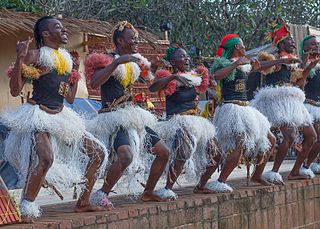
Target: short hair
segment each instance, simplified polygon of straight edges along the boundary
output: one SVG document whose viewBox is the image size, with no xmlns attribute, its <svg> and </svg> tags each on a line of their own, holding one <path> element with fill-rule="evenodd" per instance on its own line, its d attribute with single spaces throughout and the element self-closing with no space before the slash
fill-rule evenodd
<svg viewBox="0 0 320 229">
<path fill-rule="evenodd" d="M 43 43 L 42 32 L 47 29 L 49 19 L 50 20 L 55 18 L 51 16 L 44 16 L 40 18 L 39 18 L 35 24 L 33 32 L 34 32 L 34 36 L 37 48 L 41 48 L 44 44 Z"/>
<path fill-rule="evenodd" d="M 134 26 L 130 23 L 127 21 L 122 21 L 118 23 L 117 23 L 113 30 L 113 34 L 112 39 L 114 44 L 117 46 L 118 44 L 117 42 L 118 38 L 122 37 L 123 34 L 126 29 L 131 29 L 135 30 Z"/>
</svg>

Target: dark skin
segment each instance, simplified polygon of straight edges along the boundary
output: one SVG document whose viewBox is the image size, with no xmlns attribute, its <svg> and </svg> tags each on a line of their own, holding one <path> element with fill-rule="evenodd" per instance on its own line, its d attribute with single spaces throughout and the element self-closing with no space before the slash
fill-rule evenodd
<svg viewBox="0 0 320 229">
<path fill-rule="evenodd" d="M 302 145 L 302 150 L 297 156 L 294 166 L 289 175 L 287 179 L 294 180 L 307 179 L 310 177 L 306 176 L 300 175 L 299 170 L 304 161 L 308 156 L 311 149 L 317 138 L 316 131 L 312 125 L 308 125 L 303 127 L 301 131 L 304 135 L 304 139 Z M 274 165 L 272 171 L 278 172 L 281 165 L 287 153 L 289 148 L 293 145 L 296 134 L 297 134 L 295 128 L 288 126 L 283 126 L 279 128 L 284 137 L 282 143 L 279 144 L 275 159 Z M 278 44 L 279 53 L 282 52 L 286 52 L 290 54 L 294 52 L 295 47 L 295 43 L 292 37 L 289 37 Z M 303 78 L 297 81 L 295 85 L 303 89 L 305 84 L 307 75 L 308 75 L 306 71 L 303 72 Z"/>
<path fill-rule="evenodd" d="M 91 82 L 91 88 L 97 88 L 108 81 L 115 69 L 121 64 L 132 62 L 139 63 L 141 60 L 131 55 L 137 53 L 138 35 L 135 30 L 126 28 L 117 40 L 116 51 L 120 56 L 120 57 L 116 59 L 110 64 L 104 68 L 96 71 Z M 153 146 L 151 150 L 156 157 L 151 167 L 150 174 L 146 184 L 145 189 L 141 197 L 141 200 L 146 201 L 168 201 L 168 199 L 163 199 L 154 193 L 154 189 L 164 170 L 168 161 L 169 155 L 169 151 L 164 142 L 161 140 Z M 126 168 L 129 166 L 132 161 L 133 155 L 130 145 L 121 145 L 116 150 L 118 158 L 108 169 L 102 189 L 105 193 L 109 193 L 121 177 Z"/>
<path fill-rule="evenodd" d="M 319 43 L 315 37 L 309 39 L 304 42 L 304 53 L 305 53 L 302 58 L 304 66 L 306 66 L 307 62 L 311 62 L 310 63 L 307 68 L 308 74 L 306 75 L 308 75 L 311 69 L 315 67 L 318 62 L 320 61 L 319 56 Z M 316 132 L 317 138 L 317 139 L 309 153 L 306 164 L 305 163 L 306 167 L 309 167 L 313 161 L 317 158 L 318 154 L 320 151 L 320 121 L 314 121 L 313 126 Z"/>
<path fill-rule="evenodd" d="M 54 154 L 49 137 L 49 133 L 41 132 L 37 132 L 35 135 L 35 148 L 39 159 L 39 163 L 33 172 L 29 175 L 29 179 L 24 191 L 24 198 L 30 201 L 34 201 L 37 196 L 44 181 L 46 175 L 53 162 Z M 106 210 L 99 206 L 91 205 L 89 201 L 89 197 L 96 179 L 96 174 L 104 159 L 104 154 L 102 150 L 94 151 L 93 148 L 99 148 L 97 144 L 88 138 L 84 137 L 84 153 L 89 157 L 90 161 L 87 168 L 85 178 L 87 180 L 86 187 L 76 204 L 75 211 L 78 212 L 101 211 Z M 13 75 L 10 79 L 10 93 L 15 97 L 19 95 L 25 82 L 25 78 L 22 77 L 21 70 L 21 66 L 23 63 L 27 65 L 32 64 L 38 64 L 39 50 L 29 50 L 29 46 L 33 39 L 29 39 L 18 43 L 16 48 L 17 56 L 13 73 Z M 68 43 L 68 39 L 66 31 L 60 21 L 56 19 L 49 19 L 46 28 L 42 33 L 43 40 L 45 45 L 54 49 L 58 49 L 60 45 Z M 77 84 L 70 85 L 70 89 L 66 98 L 67 102 L 72 103 L 74 99 L 77 89 Z M 24 222 L 32 222 L 34 219 L 24 217 Z M 42 74 L 46 74 L 49 70 L 42 68 Z"/>
<path fill-rule="evenodd" d="M 190 71 L 190 59 L 185 50 L 180 48 L 174 52 L 170 61 L 171 65 L 173 66 L 174 72 L 171 76 L 164 78 L 159 79 L 154 82 L 149 88 L 150 91 L 153 92 L 161 90 L 165 88 L 170 81 L 175 80 L 179 81 L 181 84 L 188 85 L 188 81 L 175 73 L 179 72 L 177 71 L 184 72 Z M 179 157 L 176 159 L 172 168 L 170 168 L 166 185 L 166 188 L 172 189 L 174 184 L 181 173 L 183 169 L 185 163 L 188 158 L 189 152 L 190 150 L 187 143 L 186 138 L 181 140 L 182 142 L 177 149 Z M 218 164 L 220 160 L 220 155 L 218 155 L 212 159 L 213 161 L 206 169 L 202 175 L 199 182 L 194 190 L 195 193 L 206 194 L 213 193 L 213 191 L 205 187 L 205 185 L 217 168 Z M 208 155 L 214 155 L 216 149 L 214 139 L 208 143 L 207 151 Z M 185 132 L 184 135 L 190 135 Z"/>
<path fill-rule="evenodd" d="M 237 60 L 233 64 L 225 68 L 219 70 L 215 72 L 215 79 L 220 80 L 224 79 L 228 74 L 230 72 L 234 69 L 241 65 L 248 64 L 251 62 L 257 60 L 252 60 L 248 59 L 245 55 L 245 47 L 241 39 L 240 39 L 239 43 L 235 45 L 233 53 L 231 57 L 232 59 Z M 239 160 L 241 156 L 241 152 L 244 150 L 241 145 L 241 139 L 237 139 L 236 146 L 233 152 L 229 155 L 221 172 L 218 180 L 225 182 L 233 170 L 237 167 Z M 269 141 L 271 145 L 271 147 L 267 155 L 268 155 L 264 162 L 256 166 L 253 174 L 251 178 L 251 181 L 259 183 L 263 185 L 272 185 L 268 182 L 263 180 L 261 176 L 268 160 L 271 154 L 272 155 L 275 148 L 275 143 L 276 143 L 274 135 L 269 130 L 268 137 Z M 266 62 L 260 62 L 260 69 L 262 69 L 277 64 L 270 61 Z"/>
</svg>

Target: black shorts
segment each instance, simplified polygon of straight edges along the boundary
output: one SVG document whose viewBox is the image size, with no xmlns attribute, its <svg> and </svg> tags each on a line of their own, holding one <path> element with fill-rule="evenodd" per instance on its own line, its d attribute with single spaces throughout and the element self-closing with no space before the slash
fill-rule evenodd
<svg viewBox="0 0 320 229">
<path fill-rule="evenodd" d="M 125 129 L 121 128 L 118 131 L 113 144 L 113 149 L 116 150 L 121 146 L 124 145 L 130 145 L 129 137 L 128 133 Z M 145 129 L 147 133 L 146 139 L 145 146 L 150 146 L 150 148 L 152 147 L 160 141 L 160 138 L 157 133 L 152 130 L 151 128 L 147 127 Z"/>
</svg>

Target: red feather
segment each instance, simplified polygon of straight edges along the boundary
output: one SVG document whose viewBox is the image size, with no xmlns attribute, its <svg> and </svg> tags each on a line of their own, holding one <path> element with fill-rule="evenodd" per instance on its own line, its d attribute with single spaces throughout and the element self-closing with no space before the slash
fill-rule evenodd
<svg viewBox="0 0 320 229">
<path fill-rule="evenodd" d="M 105 54 L 99 53 L 93 53 L 89 55 L 88 55 L 85 60 L 84 63 L 85 69 L 85 73 L 86 79 L 90 82 L 93 76 L 94 72 L 98 69 L 103 68 L 112 63 L 113 59 L 113 58 Z"/>
<path fill-rule="evenodd" d="M 69 80 L 68 78 L 69 83 L 73 85 L 77 83 L 78 83 L 78 82 L 81 78 L 81 76 L 79 72 L 75 69 L 72 69 L 72 71 L 69 76 Z"/>
<path fill-rule="evenodd" d="M 195 70 L 197 73 L 202 75 L 202 81 L 200 86 L 196 87 L 197 90 L 201 92 L 205 92 L 208 89 L 209 85 L 209 72 L 207 68 L 203 66 L 198 66 Z"/>
<path fill-rule="evenodd" d="M 176 82 L 177 81 L 173 80 L 169 82 L 164 90 L 165 94 L 165 95 L 169 96 L 175 93 L 176 89 Z M 157 70 L 155 74 L 156 76 L 156 78 L 161 78 L 168 77 L 172 74 L 167 70 Z"/>
</svg>

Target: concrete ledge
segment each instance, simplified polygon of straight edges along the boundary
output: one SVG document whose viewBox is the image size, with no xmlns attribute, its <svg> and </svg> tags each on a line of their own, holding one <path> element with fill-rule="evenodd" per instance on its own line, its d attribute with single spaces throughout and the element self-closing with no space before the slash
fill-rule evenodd
<svg viewBox="0 0 320 229">
<path fill-rule="evenodd" d="M 37 229 L 71 229 L 76 228 L 87 229 L 91 228 L 98 229 L 123 229 L 130 228 L 134 229 L 165 228 L 194 228 L 198 229 L 221 228 L 267 228 L 320 228 L 320 177 L 314 178 L 316 179 L 303 181 L 287 181 L 285 186 L 274 186 L 270 187 L 258 186 L 243 187 L 245 180 L 237 180 L 230 183 L 236 186 L 242 185 L 242 188 L 238 188 L 235 192 L 228 194 L 196 195 L 192 193 L 192 188 L 184 188 L 177 191 L 180 197 L 177 201 L 166 203 L 145 203 L 131 200 L 125 197 L 117 197 L 110 199 L 114 202 L 116 209 L 110 212 L 88 213 L 72 213 L 72 206 L 75 203 L 60 204 L 43 207 L 45 214 L 35 224 L 29 225 L 18 225 L 6 226 L 10 229 L 24 228 Z"/>
</svg>

